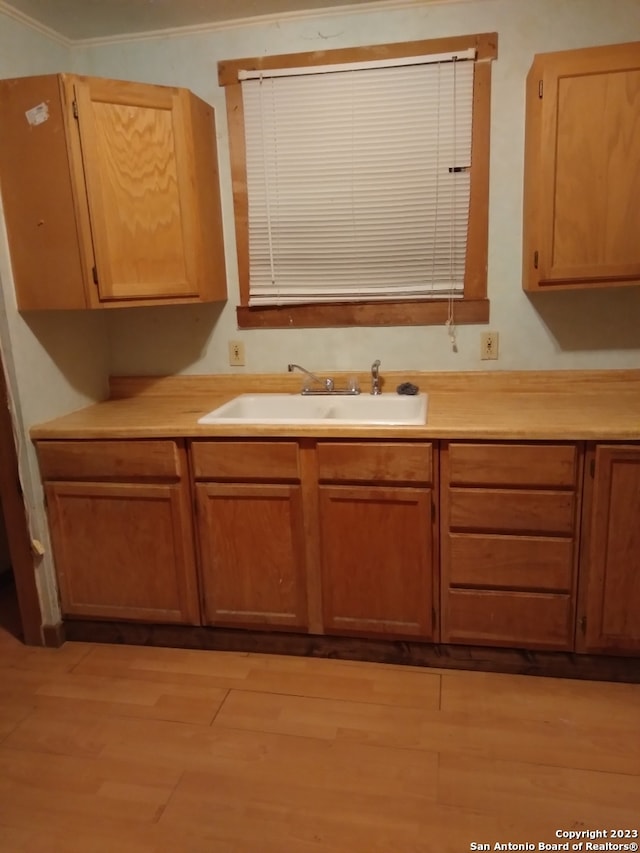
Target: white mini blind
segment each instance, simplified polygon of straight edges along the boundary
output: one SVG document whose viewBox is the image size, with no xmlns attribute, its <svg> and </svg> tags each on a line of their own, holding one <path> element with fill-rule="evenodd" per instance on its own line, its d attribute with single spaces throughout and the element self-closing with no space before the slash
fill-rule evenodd
<svg viewBox="0 0 640 853">
<path fill-rule="evenodd" d="M 474 60 L 427 61 L 423 63 L 242 80 L 249 210 L 250 306 L 459 297 L 463 295 L 469 208 Z"/>
</svg>

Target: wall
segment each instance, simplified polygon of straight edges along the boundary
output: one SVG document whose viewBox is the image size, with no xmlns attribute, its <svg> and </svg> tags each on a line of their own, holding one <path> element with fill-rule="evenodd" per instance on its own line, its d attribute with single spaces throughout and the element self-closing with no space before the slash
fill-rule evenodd
<svg viewBox="0 0 640 853">
<path fill-rule="evenodd" d="M 525 78 L 534 53 L 640 38 L 640 4 L 635 0 L 615 0 L 615 15 L 603 0 L 473 0 L 450 3 L 417 3 L 390 10 L 330 14 L 266 21 L 186 35 L 80 46 L 73 51 L 77 67 L 90 73 L 187 86 L 215 106 L 217 113 L 230 300 L 222 312 L 214 308 L 167 308 L 113 312 L 109 317 L 112 373 L 228 372 L 226 343 L 229 338 L 245 339 L 248 372 L 283 371 L 288 361 L 299 361 L 313 368 L 365 368 L 378 356 L 386 369 L 506 369 L 619 368 L 640 365 L 640 288 L 527 297 L 521 289 L 521 240 Z M 237 57 L 341 47 L 496 30 L 499 35 L 499 56 L 493 67 L 491 180 L 489 269 L 490 329 L 500 332 L 500 361 L 479 361 L 479 326 L 458 328 L 458 353 L 453 353 L 444 327 L 363 328 L 344 330 L 265 330 L 237 332 L 235 318 L 238 295 L 224 96 L 217 84 L 216 61 Z"/>
<path fill-rule="evenodd" d="M 24 497 L 33 536 L 43 542 L 46 550 L 44 558 L 37 563 L 36 571 L 44 622 L 50 624 L 58 621 L 59 613 L 40 482 L 34 450 L 28 436 L 30 425 L 47 420 L 106 396 L 108 371 L 108 345 L 107 328 L 103 317 L 84 312 L 36 313 L 22 316 L 17 312 L 4 221 L 0 209 L 0 345 L 9 388 L 13 403 L 16 439 Z M 69 47 L 0 13 L 0 77 L 41 74 L 68 69 L 71 59 Z"/>
<path fill-rule="evenodd" d="M 96 312 L 17 314 L 4 225 L 0 211 L 0 344 L 13 399 L 24 492 L 34 534 L 48 550 L 36 571 L 45 622 L 56 622 L 58 611 L 37 467 L 27 432 L 30 426 L 104 397 L 108 373 L 207 373 L 228 371 L 226 341 L 231 337 L 246 340 L 247 372 L 282 371 L 290 360 L 315 368 L 362 369 L 378 356 L 386 369 L 454 370 L 477 369 L 619 368 L 640 366 L 640 292 L 634 288 L 598 292 L 560 294 L 534 300 L 524 295 L 520 283 L 521 221 L 524 120 L 524 81 L 533 53 L 640 38 L 640 4 L 635 0 L 615 0 L 615 14 L 603 0 L 476 0 L 399 5 L 396 10 L 305 16 L 161 38 L 137 39 L 72 47 L 0 14 L 0 77 L 68 70 L 189 87 L 217 108 L 225 233 L 230 296 L 227 306 L 173 307 Z M 479 362 L 479 327 L 461 327 L 458 331 L 458 354 L 452 352 L 445 330 L 439 327 L 330 330 L 236 331 L 237 278 L 224 97 L 217 83 L 217 60 L 236 57 L 361 45 L 495 30 L 499 33 L 499 56 L 493 74 L 489 289 L 492 306 L 490 328 L 500 331 L 501 355 L 499 362 Z"/>
</svg>

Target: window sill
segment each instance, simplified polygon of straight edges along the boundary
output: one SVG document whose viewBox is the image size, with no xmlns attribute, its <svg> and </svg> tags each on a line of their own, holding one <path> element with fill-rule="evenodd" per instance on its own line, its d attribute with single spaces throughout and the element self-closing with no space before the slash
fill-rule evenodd
<svg viewBox="0 0 640 853">
<path fill-rule="evenodd" d="M 449 304 L 447 300 L 432 301 L 417 301 L 353 303 L 329 303 L 321 305 L 298 305 L 259 307 L 237 306 L 237 326 L 241 329 L 274 328 L 315 328 L 373 326 L 404 326 L 443 325 L 448 318 Z M 489 322 L 490 302 L 486 298 L 454 302 L 454 321 L 457 325 Z"/>
</svg>

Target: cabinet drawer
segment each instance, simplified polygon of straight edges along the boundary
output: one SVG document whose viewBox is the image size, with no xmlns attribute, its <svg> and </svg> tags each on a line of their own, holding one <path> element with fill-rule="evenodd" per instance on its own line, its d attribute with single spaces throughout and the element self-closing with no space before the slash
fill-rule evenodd
<svg viewBox="0 0 640 853">
<path fill-rule="evenodd" d="M 442 641 L 487 645 L 564 650 L 572 648 L 572 608 L 569 596 L 561 595 L 457 589 L 447 591 L 445 602 L 446 614 L 443 622 Z"/>
<path fill-rule="evenodd" d="M 98 440 L 76 441 L 40 441 L 36 443 L 38 459 L 43 480 L 57 480 L 144 479 L 149 478 L 178 479 L 181 475 L 180 455 L 176 442 L 167 440 L 139 441 L 102 441 Z"/>
<path fill-rule="evenodd" d="M 569 539 L 545 538 L 541 537 L 464 534 L 451 534 L 448 541 L 449 549 L 449 582 L 450 586 L 500 588 L 515 590 L 568 592 L 572 589 L 573 565 L 573 541 Z"/>
<path fill-rule="evenodd" d="M 235 480 L 300 480 L 297 442 L 231 441 L 198 441 L 192 443 L 191 450 L 194 475 L 196 479 Z"/>
<path fill-rule="evenodd" d="M 577 448 L 573 445 L 484 444 L 451 443 L 448 448 L 449 468 L 449 480 L 452 485 L 559 487 L 570 487 L 575 485 L 577 470 Z"/>
<path fill-rule="evenodd" d="M 357 443 L 321 443 L 317 445 L 318 474 L 320 481 L 347 482 L 368 482 L 391 481 L 395 482 L 432 483 L 432 444 L 415 442 L 404 444 L 395 442 Z"/>
<path fill-rule="evenodd" d="M 494 532 L 569 535 L 573 535 L 575 514 L 573 493 L 566 492 L 484 489 L 461 489 L 451 488 L 449 492 L 449 527 L 454 530 Z"/>
</svg>

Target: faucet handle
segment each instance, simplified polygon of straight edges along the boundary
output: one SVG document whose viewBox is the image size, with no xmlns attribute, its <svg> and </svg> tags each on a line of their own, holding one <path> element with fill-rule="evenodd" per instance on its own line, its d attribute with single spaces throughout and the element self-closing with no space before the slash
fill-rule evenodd
<svg viewBox="0 0 640 853">
<path fill-rule="evenodd" d="M 376 359 L 372 364 L 371 369 L 371 395 L 379 395 L 381 391 L 379 374 L 379 370 L 381 363 L 380 359 Z"/>
</svg>

